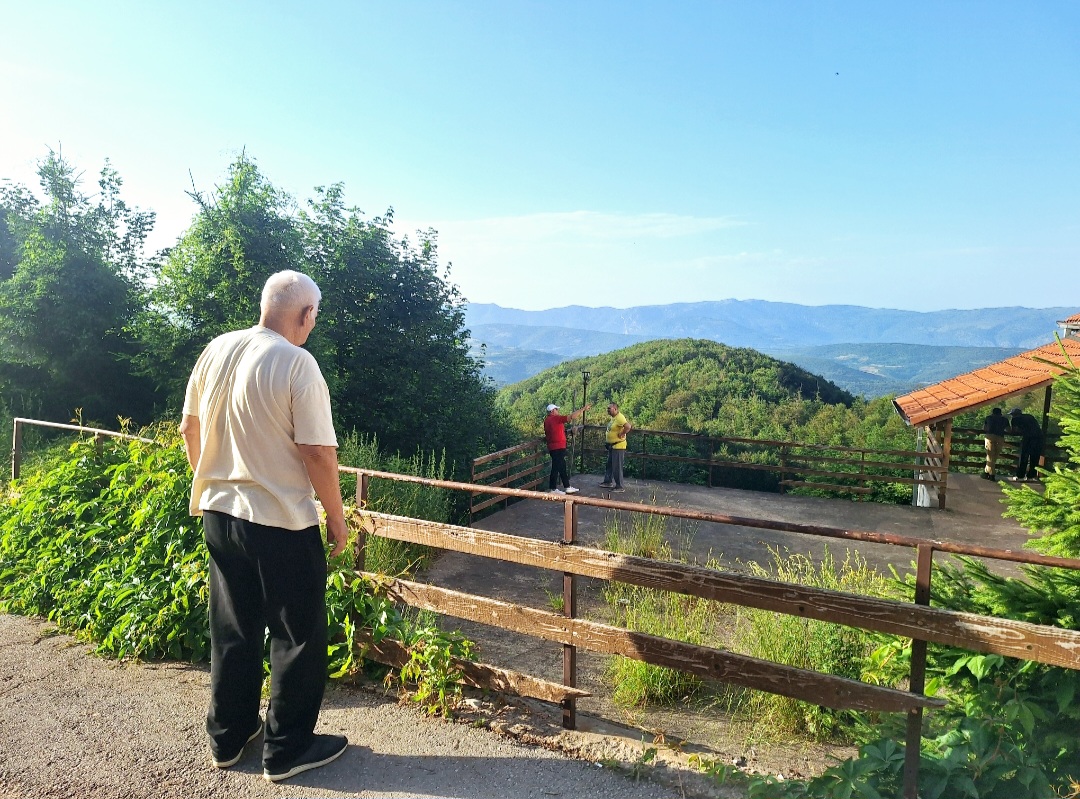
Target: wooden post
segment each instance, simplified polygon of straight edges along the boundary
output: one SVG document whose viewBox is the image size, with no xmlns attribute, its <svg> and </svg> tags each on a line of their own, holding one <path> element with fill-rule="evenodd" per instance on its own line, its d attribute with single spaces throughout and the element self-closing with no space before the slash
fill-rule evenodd
<svg viewBox="0 0 1080 799">
<path fill-rule="evenodd" d="M 368 505 L 370 475 L 361 472 L 357 476 L 356 497 L 356 505 L 358 509 L 365 509 Z M 355 558 L 355 567 L 357 571 L 364 571 L 366 558 L 366 529 L 361 525 L 358 531 L 354 552 Z M 472 501 L 470 494 L 470 506 Z"/>
<path fill-rule="evenodd" d="M 946 500 L 948 477 L 949 473 L 952 439 L 953 418 L 949 418 L 944 421 L 941 463 L 943 469 L 941 473 L 941 478 L 945 485 L 940 488 L 939 492 L 938 503 L 939 509 L 944 509 L 946 505 Z"/>
<path fill-rule="evenodd" d="M 917 799 L 917 787 L 921 748 L 922 724 L 922 707 L 916 707 L 908 711 L 903 786 L 903 799 Z M 930 588 L 934 549 L 932 544 L 927 543 L 917 546 L 917 563 L 916 586 L 914 601 L 919 605 L 928 606 L 930 602 Z M 913 639 L 909 680 L 909 690 L 913 693 L 924 694 L 927 641 Z"/>
<path fill-rule="evenodd" d="M 646 480 L 647 476 L 647 436 L 643 431 L 642 436 L 642 457 L 641 461 L 642 465 L 642 480 Z"/>
<path fill-rule="evenodd" d="M 1044 397 L 1044 403 L 1042 417 L 1042 430 L 1044 438 L 1048 430 L 1049 416 L 1051 407 L 1052 393 L 1052 384 L 1048 384 L 1046 387 Z"/>
<path fill-rule="evenodd" d="M 20 419 L 16 418 L 13 423 L 12 456 L 12 480 L 19 480 L 21 466 L 22 446 L 22 435 L 23 431 Z"/>
<path fill-rule="evenodd" d="M 563 573 L 563 614 L 568 618 L 576 618 L 577 583 L 572 573 Z M 571 498 L 564 502 L 564 520 L 563 543 L 571 546 L 575 543 L 578 521 L 577 505 Z M 572 688 L 576 687 L 577 655 L 576 646 L 563 644 L 563 684 Z M 576 730 L 576 700 L 571 697 L 562 701 L 562 724 L 565 729 Z"/>
<path fill-rule="evenodd" d="M 510 455 L 504 456 L 505 462 L 505 470 L 503 483 L 504 487 L 509 485 L 510 467 Z M 503 504 L 504 510 L 508 508 L 509 504 L 509 495 L 504 500 Z"/>
<path fill-rule="evenodd" d="M 786 478 L 787 470 L 788 445 L 786 444 L 781 444 L 780 451 L 780 464 L 781 468 L 779 474 L 779 494 L 785 494 L 785 486 L 784 482 Z"/>
<path fill-rule="evenodd" d="M 469 526 L 471 526 L 475 520 L 474 505 L 476 494 L 471 492 L 469 494 Z M 471 464 L 470 471 L 470 484 L 476 484 L 476 464 L 475 461 Z"/>
</svg>

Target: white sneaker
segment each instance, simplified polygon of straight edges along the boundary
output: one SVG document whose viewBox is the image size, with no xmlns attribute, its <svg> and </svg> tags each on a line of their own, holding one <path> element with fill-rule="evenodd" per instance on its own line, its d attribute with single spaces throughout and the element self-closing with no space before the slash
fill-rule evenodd
<svg viewBox="0 0 1080 799">
<path fill-rule="evenodd" d="M 579 492 L 578 488 L 572 486 L 568 486 L 565 490 L 564 494 L 574 494 Z"/>
<path fill-rule="evenodd" d="M 564 494 L 568 493 L 560 489 L 556 488 L 551 491 L 551 493 L 562 495 L 566 495 Z"/>
</svg>

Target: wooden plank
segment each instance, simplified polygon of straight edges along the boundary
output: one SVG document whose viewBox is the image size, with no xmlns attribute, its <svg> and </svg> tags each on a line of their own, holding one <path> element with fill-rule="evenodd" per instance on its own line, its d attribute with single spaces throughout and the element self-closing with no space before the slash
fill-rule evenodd
<svg viewBox="0 0 1080 799">
<path fill-rule="evenodd" d="M 843 465 L 849 465 L 858 467 L 884 469 L 911 472 L 915 465 L 912 461 L 904 462 L 864 461 L 809 455 L 801 455 L 793 452 L 788 459 L 789 465 L 804 462 L 835 463 Z"/>
<path fill-rule="evenodd" d="M 452 662 L 461 674 L 461 683 L 477 688 L 558 703 L 571 698 L 577 699 L 592 696 L 590 692 L 566 686 L 514 671 L 503 669 L 488 664 L 452 658 Z M 410 662 L 409 650 L 401 642 L 385 638 L 378 643 L 374 643 L 369 631 L 358 631 L 356 641 L 366 648 L 364 656 L 368 659 L 399 669 Z"/>
<path fill-rule="evenodd" d="M 494 475 L 505 475 L 508 470 L 513 474 L 515 468 L 525 465 L 530 465 L 535 463 L 535 456 L 533 457 L 516 459 L 507 463 L 503 463 L 491 469 L 472 475 L 473 482 L 477 482 Z"/>
<path fill-rule="evenodd" d="M 595 652 L 615 655 L 676 669 L 706 679 L 713 679 L 838 709 L 893 712 L 905 712 L 916 707 L 943 707 L 944 701 L 908 692 L 869 684 L 706 647 L 689 644 L 581 619 L 571 619 L 562 615 L 413 582 L 396 579 L 385 585 L 389 597 L 410 606 L 511 630 L 556 643 L 569 644 Z"/>
<path fill-rule="evenodd" d="M 479 512 L 498 503 L 506 501 L 511 498 L 504 495 L 500 495 L 479 503 L 474 504 L 472 508 L 472 512 L 475 513 Z"/>
<path fill-rule="evenodd" d="M 498 458 L 507 456 L 527 449 L 531 447 L 536 447 L 543 444 L 544 439 L 534 439 L 524 443 L 486 455 L 473 459 L 472 463 L 474 467 L 491 461 Z"/>
<path fill-rule="evenodd" d="M 928 484 L 927 479 L 897 477 L 854 472 L 834 472 L 821 470 L 798 468 L 787 468 L 784 472 L 798 475 L 824 477 L 835 479 L 849 479 L 862 481 L 885 482 L 899 484 L 916 484 L 923 485 Z M 936 485 L 945 485 L 945 481 L 941 480 L 932 483 Z M 919 471 L 933 471 L 924 467 L 920 467 Z"/>
<path fill-rule="evenodd" d="M 862 453 L 907 458 L 919 458 L 926 453 L 915 450 L 896 450 L 849 447 L 835 445 L 738 437 L 712 437 L 701 434 L 634 428 L 631 435 L 645 435 L 665 438 L 686 439 L 717 444 L 733 443 L 778 448 L 801 448 L 830 450 L 840 452 Z M 605 431 L 604 426 L 590 424 L 585 426 L 590 430 Z"/>
<path fill-rule="evenodd" d="M 864 494 L 872 493 L 873 489 L 868 487 L 808 482 L 809 481 L 783 480 L 780 485 L 796 487 L 818 488 L 823 490 L 842 491 Z"/>
<path fill-rule="evenodd" d="M 516 480 L 523 478 L 549 468 L 549 463 L 539 463 L 527 469 L 523 469 L 516 472 L 513 472 L 502 480 L 487 484 L 494 487 L 514 487 L 510 485 Z"/>
<path fill-rule="evenodd" d="M 945 610 L 824 589 L 801 586 L 683 564 L 663 562 L 578 546 L 566 547 L 556 543 L 476 529 L 362 511 L 375 535 L 531 566 L 691 595 L 722 602 L 736 604 L 984 652 L 1030 660 L 1080 670 L 1080 632 L 1056 627 Z"/>
</svg>

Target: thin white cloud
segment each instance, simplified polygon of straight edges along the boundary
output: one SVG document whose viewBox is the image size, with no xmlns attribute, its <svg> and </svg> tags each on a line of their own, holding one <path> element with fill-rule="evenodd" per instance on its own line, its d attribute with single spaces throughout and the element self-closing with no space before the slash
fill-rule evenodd
<svg viewBox="0 0 1080 799">
<path fill-rule="evenodd" d="M 666 239 L 699 235 L 742 226 L 747 223 L 733 217 L 706 217 L 686 216 L 668 213 L 616 214 L 590 211 L 540 213 L 524 215 L 463 220 L 432 221 L 419 224 L 399 219 L 394 226 L 399 230 L 433 227 L 441 233 L 447 232 L 462 243 L 488 239 L 523 241 L 565 240 L 569 239 L 602 241 L 636 239 Z"/>
</svg>

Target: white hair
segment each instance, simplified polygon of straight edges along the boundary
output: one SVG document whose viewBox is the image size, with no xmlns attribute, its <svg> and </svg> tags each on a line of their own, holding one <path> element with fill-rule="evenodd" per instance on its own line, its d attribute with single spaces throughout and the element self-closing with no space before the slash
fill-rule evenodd
<svg viewBox="0 0 1080 799">
<path fill-rule="evenodd" d="M 318 306 L 321 299 L 321 293 L 315 282 L 308 276 L 292 270 L 285 270 L 271 275 L 265 283 L 261 297 L 261 310 L 263 314 L 276 315 L 285 311 L 302 309 L 308 306 Z"/>
</svg>

